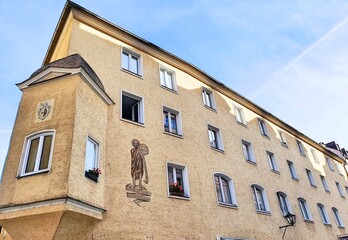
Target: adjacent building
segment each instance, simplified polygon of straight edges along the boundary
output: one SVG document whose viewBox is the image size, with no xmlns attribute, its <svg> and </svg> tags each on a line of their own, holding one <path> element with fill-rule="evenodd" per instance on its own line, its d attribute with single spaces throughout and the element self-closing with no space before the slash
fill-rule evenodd
<svg viewBox="0 0 348 240">
<path fill-rule="evenodd" d="M 290 213 L 296 216 L 296 224 L 288 227 L 283 239 L 347 239 L 348 209 L 348 189 L 345 159 L 319 144 L 186 61 L 115 25 L 68 0 L 60 18 L 42 66 L 27 79 L 16 85 L 23 93 L 14 127 L 0 189 L 0 226 L 15 239 L 140 239 L 146 240 L 169 239 L 177 240 L 236 239 L 282 239 L 287 222 L 285 216 Z"/>
</svg>

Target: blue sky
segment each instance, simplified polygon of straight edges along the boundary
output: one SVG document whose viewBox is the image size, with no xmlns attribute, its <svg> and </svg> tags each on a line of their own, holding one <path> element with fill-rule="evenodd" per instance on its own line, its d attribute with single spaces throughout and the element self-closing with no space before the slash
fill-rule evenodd
<svg viewBox="0 0 348 240">
<path fill-rule="evenodd" d="M 109 0 L 97 1 L 77 0 L 75 2 L 106 19 L 167 50 L 195 65 L 305 134 L 317 142 L 328 142 L 334 139 L 342 147 L 348 148 L 347 102 L 348 76 L 348 1 L 309 0 L 305 1 L 214 1 L 203 0 L 169 1 L 121 1 Z M 15 84 L 26 79 L 41 65 L 65 2 L 61 0 L 51 1 L 8 1 L 0 0 L 0 152 L 0 172 L 7 153 L 9 141 L 21 95 Z"/>
</svg>

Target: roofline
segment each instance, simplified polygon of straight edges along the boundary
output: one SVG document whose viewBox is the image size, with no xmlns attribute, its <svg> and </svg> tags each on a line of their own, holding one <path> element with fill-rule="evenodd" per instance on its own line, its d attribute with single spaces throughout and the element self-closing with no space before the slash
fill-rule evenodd
<svg viewBox="0 0 348 240">
<path fill-rule="evenodd" d="M 307 143 L 320 150 L 332 158 L 339 159 L 345 163 L 345 161 L 338 156 L 332 153 L 315 141 L 296 129 L 261 107 L 254 103 L 253 102 L 227 86 L 213 77 L 196 66 L 160 47 L 115 24 L 101 17 L 87 9 L 69 0 L 67 0 L 55 30 L 44 59 L 42 64 L 43 66 L 48 63 L 48 58 L 49 60 L 53 53 L 53 46 L 58 42 L 59 38 L 61 32 L 64 27 L 64 22 L 68 17 L 72 9 L 76 9 L 83 12 L 116 29 L 125 33 L 139 41 L 144 44 L 164 54 L 169 56 L 195 70 L 200 74 L 205 77 L 209 79 L 213 84 L 217 84 L 220 89 L 213 88 L 218 91 L 227 93 L 227 96 L 235 95 L 237 97 L 232 97 L 233 100 L 242 105 L 248 108 L 269 121 L 278 126 L 289 132 L 297 138 Z M 197 79 L 199 80 L 203 82 L 202 79 Z"/>
</svg>

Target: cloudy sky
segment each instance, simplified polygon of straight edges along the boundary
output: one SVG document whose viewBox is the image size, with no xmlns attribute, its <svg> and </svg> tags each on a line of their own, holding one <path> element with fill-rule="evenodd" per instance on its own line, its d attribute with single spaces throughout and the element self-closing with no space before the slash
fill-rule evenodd
<svg viewBox="0 0 348 240">
<path fill-rule="evenodd" d="M 223 1 L 196 0 L 174 1 L 154 0 L 150 1 L 130 0 L 125 1 L 109 0 L 98 1 L 76 0 L 79 5 L 190 62 L 243 95 L 316 141 L 325 143 L 334 140 L 342 147 L 348 148 L 348 112 L 346 108 L 348 83 L 348 1 L 332 0 L 265 1 L 251 0 L 239 1 L 235 0 Z M 51 1 L 44 0 L 28 1 L 14 0 L 10 1 L 0 0 L 0 170 L 5 159 L 21 93 L 14 84 L 26 79 L 41 65 L 65 2 L 61 0 Z"/>
</svg>

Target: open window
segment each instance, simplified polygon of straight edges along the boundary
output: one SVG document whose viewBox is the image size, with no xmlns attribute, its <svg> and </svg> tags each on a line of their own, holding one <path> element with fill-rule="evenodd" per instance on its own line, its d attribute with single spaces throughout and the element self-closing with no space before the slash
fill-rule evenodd
<svg viewBox="0 0 348 240">
<path fill-rule="evenodd" d="M 123 91 L 122 92 L 122 97 L 121 106 L 122 110 L 121 111 L 121 118 L 127 120 L 141 124 L 144 124 L 144 107 L 143 98 L 127 92 Z"/>
</svg>

